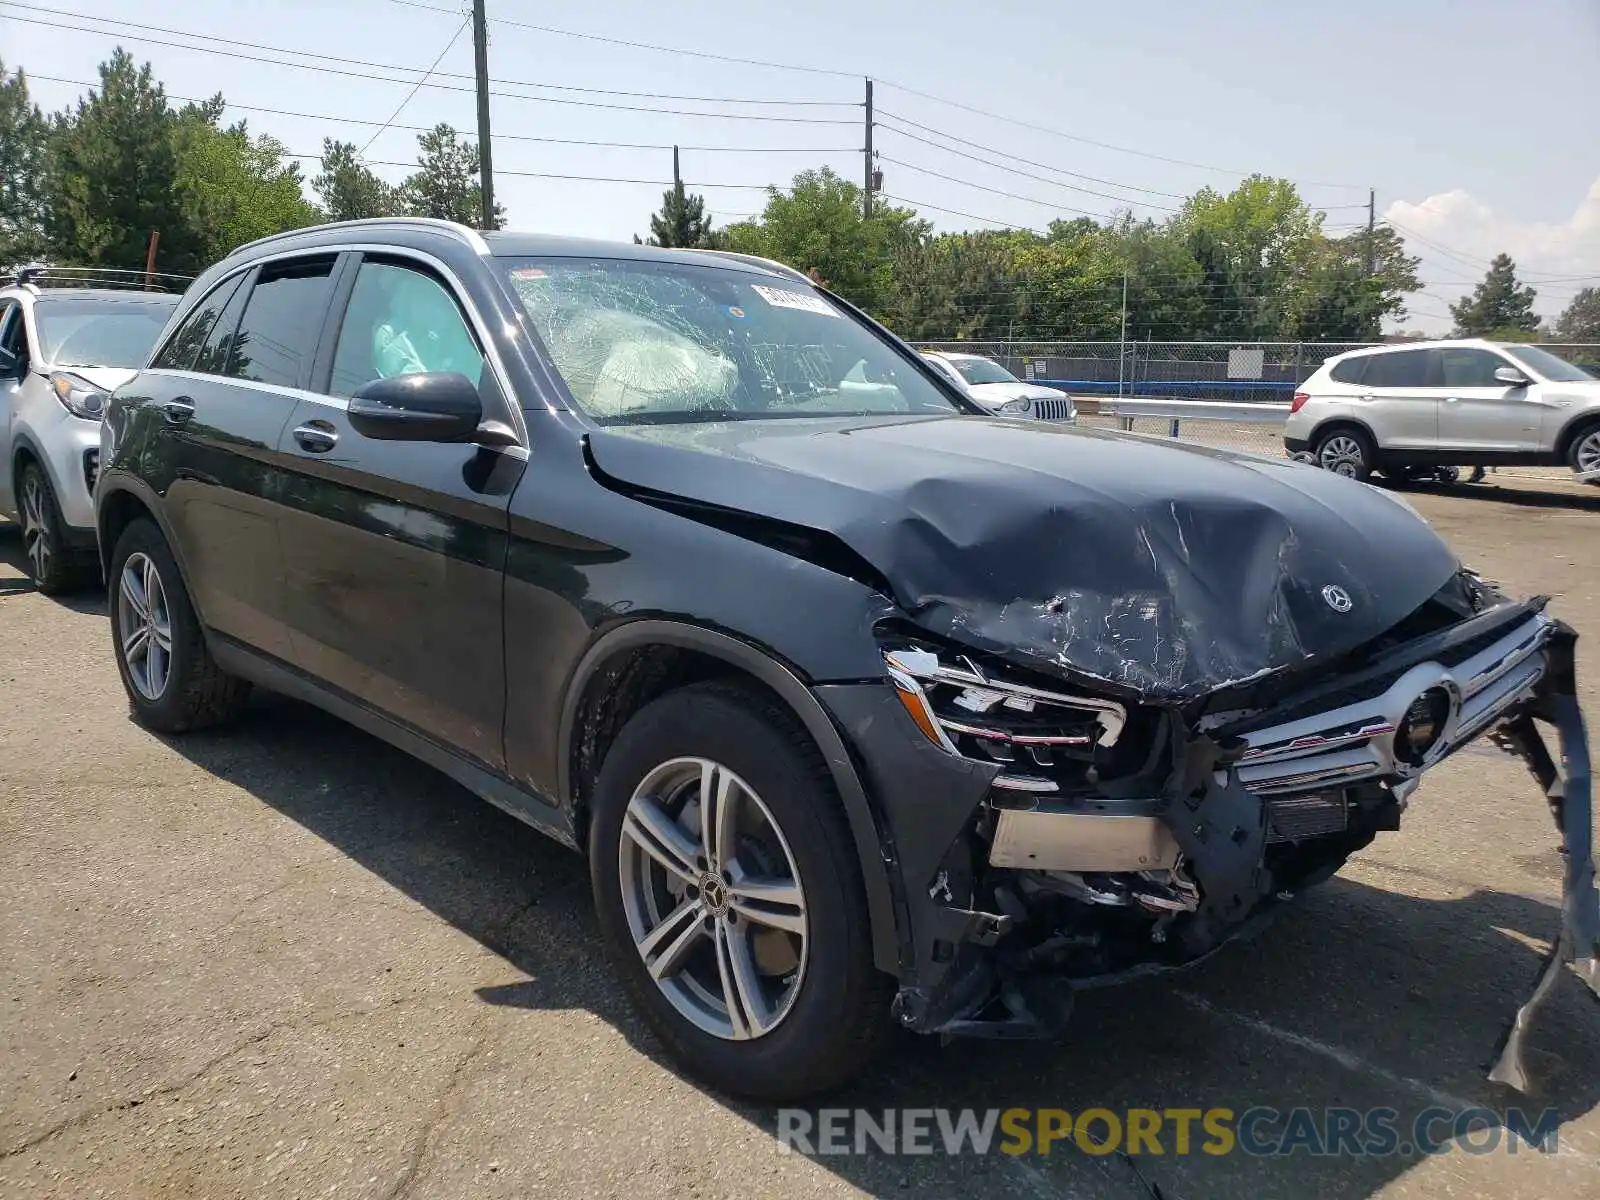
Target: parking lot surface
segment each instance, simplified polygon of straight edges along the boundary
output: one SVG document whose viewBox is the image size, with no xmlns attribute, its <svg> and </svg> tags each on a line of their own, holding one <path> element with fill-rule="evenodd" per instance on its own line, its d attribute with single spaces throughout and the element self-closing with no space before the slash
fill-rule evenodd
<svg viewBox="0 0 1600 1200">
<path fill-rule="evenodd" d="M 310 708 L 261 696 L 235 728 L 171 741 L 132 725 L 112 659 L 102 596 L 60 602 L 35 594 L 23 578 L 15 527 L 0 527 L 0 1197 L 401 1197 L 910 1195 L 1024 1197 L 1593 1197 L 1600 1194 L 1600 1010 L 1569 975 L 1557 985 L 1530 1041 L 1538 1094 L 1522 1099 L 1482 1079 L 1498 1033 L 1558 928 L 1560 864 L 1548 811 L 1521 764 L 1476 746 L 1435 771 L 1414 797 L 1402 832 L 1387 834 L 1267 931 L 1179 977 L 1086 996 L 1061 1044 L 899 1040 L 834 1107 L 1109 1108 L 1394 1107 L 1404 1121 L 1427 1106 L 1558 1109 L 1560 1152 L 1319 1157 L 1093 1155 L 1062 1141 L 1047 1155 L 804 1156 L 778 1153 L 776 1113 L 724 1100 L 675 1075 L 626 1005 L 598 949 L 585 870 L 577 858 L 398 752 Z M 1515 593 L 1544 593 L 1581 634 L 1580 681 L 1591 721 L 1600 720 L 1600 489 L 1504 477 L 1492 487 L 1409 492 L 1410 499 L 1471 563 Z"/>
</svg>

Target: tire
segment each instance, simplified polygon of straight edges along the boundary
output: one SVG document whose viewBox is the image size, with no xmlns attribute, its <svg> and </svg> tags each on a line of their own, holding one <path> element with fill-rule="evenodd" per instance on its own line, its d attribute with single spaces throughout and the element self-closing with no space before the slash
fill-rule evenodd
<svg viewBox="0 0 1600 1200">
<path fill-rule="evenodd" d="M 628 992 L 669 1053 L 686 1071 L 727 1094 L 768 1102 L 792 1101 L 829 1090 L 855 1074 L 872 1058 L 887 1030 L 891 980 L 874 968 L 859 861 L 828 768 L 802 728 L 787 711 L 756 690 L 711 682 L 674 691 L 651 702 L 630 719 L 607 754 L 596 782 L 589 835 L 590 870 L 600 929 Z M 700 840 L 699 796 L 734 797 L 738 835 L 731 852 L 720 854 Z M 768 882 L 765 894 L 790 902 L 754 905 L 741 889 L 754 875 Z M 653 947 L 661 982 L 647 968 L 641 944 Z M 681 875 L 659 865 L 665 858 L 682 864 Z M 729 997 L 753 995 L 757 1003 L 742 1004 Z M 799 934 L 767 923 L 782 920 Z M 715 784 L 702 792 L 707 769 Z M 743 978 L 743 990 L 725 981 Z"/>
<path fill-rule="evenodd" d="M 18 479 L 17 508 L 27 571 L 38 592 L 48 595 L 64 595 L 94 586 L 99 580 L 99 567 L 93 556 L 67 544 L 59 508 L 47 475 L 36 462 L 28 461 Z"/>
<path fill-rule="evenodd" d="M 1593 423 L 1577 431 L 1570 444 L 1568 451 L 1568 463 L 1576 474 L 1600 470 L 1600 423 Z M 1592 484 L 1600 484 L 1600 474 L 1586 481 Z"/>
<path fill-rule="evenodd" d="M 1317 462 L 1324 469 L 1343 476 L 1364 482 L 1369 480 L 1375 465 L 1376 453 L 1371 437 L 1362 429 L 1345 425 L 1330 429 L 1319 437 L 1316 450 Z"/>
<path fill-rule="evenodd" d="M 175 561 L 159 528 L 147 517 L 132 521 L 119 536 L 112 554 L 109 576 L 109 604 L 114 653 L 134 717 L 144 726 L 162 733 L 183 733 L 224 722 L 235 714 L 249 694 L 249 684 L 224 672 L 212 658 Z"/>
</svg>

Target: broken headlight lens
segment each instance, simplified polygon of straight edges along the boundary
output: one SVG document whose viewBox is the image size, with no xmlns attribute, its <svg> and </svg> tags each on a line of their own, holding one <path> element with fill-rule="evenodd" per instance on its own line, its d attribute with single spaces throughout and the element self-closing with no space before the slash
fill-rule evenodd
<svg viewBox="0 0 1600 1200">
<path fill-rule="evenodd" d="M 1047 769 L 1090 757 L 1095 748 L 1115 746 L 1127 721 L 1127 711 L 1115 701 L 1066 694 L 1022 684 L 985 669 L 968 655 L 946 656 L 917 646 L 884 649 L 885 664 L 901 701 L 922 733 L 946 752 L 1023 771 Z"/>
</svg>

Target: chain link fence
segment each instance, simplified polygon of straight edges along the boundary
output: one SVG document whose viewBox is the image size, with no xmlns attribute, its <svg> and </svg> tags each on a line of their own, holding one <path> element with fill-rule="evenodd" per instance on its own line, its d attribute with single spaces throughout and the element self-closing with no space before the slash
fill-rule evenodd
<svg viewBox="0 0 1600 1200">
<path fill-rule="evenodd" d="M 1257 403 L 1289 403 L 1295 389 L 1329 357 L 1378 344 L 1369 342 L 1269 342 L 1247 343 L 1196 342 L 948 341 L 917 343 L 918 348 L 979 355 L 997 361 L 1020 379 L 1060 388 L 1078 396 L 1116 396 Z M 1543 348 L 1600 376 L 1600 344 L 1541 344 Z"/>
</svg>

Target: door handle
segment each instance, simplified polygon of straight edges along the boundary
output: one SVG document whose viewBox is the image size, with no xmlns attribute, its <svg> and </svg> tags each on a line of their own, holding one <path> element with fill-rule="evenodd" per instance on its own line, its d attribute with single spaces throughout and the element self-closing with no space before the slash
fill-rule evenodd
<svg viewBox="0 0 1600 1200">
<path fill-rule="evenodd" d="M 164 405 L 165 420 L 170 424 L 179 425 L 187 423 L 195 414 L 195 404 L 187 397 L 178 397 Z"/>
<path fill-rule="evenodd" d="M 1363 394 L 1357 397 L 1358 400 L 1362 402 L 1372 402 L 1376 397 L 1372 394 Z"/>
<path fill-rule="evenodd" d="M 1451 404 L 1458 403 L 1460 398 L 1455 396 L 1449 396 L 1444 398 L 1445 402 Z"/>
<path fill-rule="evenodd" d="M 322 453 L 332 449 L 336 444 L 339 437 L 331 425 L 321 421 L 312 421 L 293 429 L 293 436 L 301 448 L 311 453 Z"/>
</svg>

